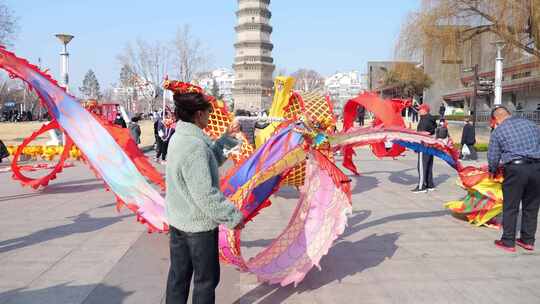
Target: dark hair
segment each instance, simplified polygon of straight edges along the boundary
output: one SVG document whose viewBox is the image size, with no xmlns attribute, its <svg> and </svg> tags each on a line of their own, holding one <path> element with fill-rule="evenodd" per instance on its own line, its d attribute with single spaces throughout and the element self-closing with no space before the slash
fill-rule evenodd
<svg viewBox="0 0 540 304">
<path fill-rule="evenodd" d="M 177 120 L 181 120 L 185 122 L 189 122 L 193 123 L 194 114 L 198 111 L 202 111 L 207 110 L 211 108 L 211 103 L 205 98 L 203 94 L 197 93 L 187 93 L 183 94 L 174 94 L 173 98 L 174 100 L 175 108 L 174 112 Z"/>
<path fill-rule="evenodd" d="M 490 118 L 494 118 L 495 116 L 496 111 L 500 109 L 505 111 L 508 115 L 511 115 L 511 113 L 508 109 L 507 107 L 503 106 L 496 106 L 496 107 L 492 109 Z"/>
<path fill-rule="evenodd" d="M 250 116 L 248 111 L 243 109 L 238 109 L 235 111 L 235 115 L 238 116 Z"/>
</svg>

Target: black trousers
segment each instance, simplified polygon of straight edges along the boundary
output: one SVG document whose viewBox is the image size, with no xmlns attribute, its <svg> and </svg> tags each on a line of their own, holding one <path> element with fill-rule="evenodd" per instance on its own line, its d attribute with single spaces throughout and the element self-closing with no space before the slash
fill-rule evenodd
<svg viewBox="0 0 540 304">
<path fill-rule="evenodd" d="M 419 189 L 434 188 L 433 173 L 433 163 L 434 159 L 432 155 L 420 152 L 418 155 L 418 159 L 417 166 L 419 177 L 419 181 L 417 186 Z"/>
<path fill-rule="evenodd" d="M 520 237 L 524 243 L 533 245 L 535 241 L 535 234 L 537 229 L 538 215 L 540 204 L 540 163 L 532 164 L 509 164 L 504 166 L 504 181 L 502 186 L 503 194 L 503 234 L 501 239 L 505 245 L 513 247 L 515 245 L 517 220 L 521 201 L 522 209 L 521 232 Z"/>
<path fill-rule="evenodd" d="M 187 233 L 170 226 L 170 267 L 168 277 L 166 293 L 166 304 L 187 303 L 192 276 L 194 276 L 194 288 L 193 292 L 192 303 L 197 304 L 202 304 L 215 303 L 215 290 L 219 283 L 220 277 L 220 268 L 218 252 L 218 230 L 216 229 L 211 231 L 195 233 Z"/>
<path fill-rule="evenodd" d="M 157 143 L 157 150 L 156 159 L 158 159 L 161 157 L 162 160 L 166 160 L 168 145 L 169 141 L 164 141 L 160 139 L 159 140 Z"/>
<path fill-rule="evenodd" d="M 477 158 L 477 152 L 474 146 L 475 145 L 469 145 L 467 144 L 468 149 L 469 147 L 470 155 L 467 157 L 472 160 L 477 160 L 478 156 Z"/>
<path fill-rule="evenodd" d="M 3 158 L 7 158 L 9 156 L 9 152 L 8 152 L 7 148 L 1 140 L 0 141 L 0 163 L 1 163 Z"/>
</svg>

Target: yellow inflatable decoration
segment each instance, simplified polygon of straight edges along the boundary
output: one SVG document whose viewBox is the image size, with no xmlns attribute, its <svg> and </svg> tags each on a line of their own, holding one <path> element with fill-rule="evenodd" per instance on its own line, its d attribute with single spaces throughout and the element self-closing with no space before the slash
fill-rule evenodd
<svg viewBox="0 0 540 304">
<path fill-rule="evenodd" d="M 46 145 L 35 145 L 33 146 L 27 146 L 23 149 L 22 154 L 27 158 L 34 160 L 41 158 L 42 160 L 49 161 L 53 160 L 56 156 L 60 156 L 64 150 L 64 146 Z M 69 153 L 71 159 L 78 160 L 82 160 L 82 154 L 80 150 L 73 146 Z M 19 147 L 14 145 L 8 145 L 7 149 L 10 155 L 13 156 Z"/>
<path fill-rule="evenodd" d="M 286 118 L 286 108 L 292 95 L 293 89 L 295 82 L 295 78 L 288 76 L 277 76 L 274 82 L 274 95 L 271 107 L 269 112 L 269 116 L 273 118 Z M 279 126 L 280 122 L 273 122 L 265 128 L 259 131 L 258 132 L 255 138 L 255 144 L 257 148 L 261 146 L 271 136 L 278 126 Z"/>
<path fill-rule="evenodd" d="M 275 92 L 269 115 L 272 118 L 283 118 L 287 120 L 295 120 L 300 118 L 304 119 L 306 123 L 311 125 L 316 129 L 331 133 L 335 131 L 336 122 L 331 103 L 325 96 L 318 92 L 305 92 L 297 93 L 292 91 L 296 80 L 292 77 L 284 76 L 278 76 L 274 81 Z M 305 162 L 291 170 L 283 182 L 286 185 L 296 186 L 297 187 L 303 185 L 305 177 Z M 273 122 L 264 129 L 259 131 L 256 135 L 255 140 L 256 146 L 259 147 L 272 135 L 280 124 L 279 122 Z M 321 149 L 321 152 L 333 160 L 332 152 L 328 149 Z"/>
</svg>

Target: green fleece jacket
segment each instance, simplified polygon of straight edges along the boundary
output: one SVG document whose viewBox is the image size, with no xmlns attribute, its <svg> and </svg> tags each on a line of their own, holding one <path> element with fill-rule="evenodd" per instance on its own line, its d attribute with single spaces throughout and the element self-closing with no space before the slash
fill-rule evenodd
<svg viewBox="0 0 540 304">
<path fill-rule="evenodd" d="M 243 220 L 243 215 L 232 203 L 227 200 L 219 188 L 219 176 L 218 167 L 224 163 L 226 158 L 223 152 L 223 147 L 232 147 L 237 143 L 233 137 L 224 136 L 214 142 L 195 124 L 179 121 L 176 126 L 176 131 L 172 137 L 168 147 L 166 173 L 166 213 L 170 225 L 182 231 L 189 232 L 200 232 L 214 230 L 219 224 L 223 224 L 232 229 Z"/>
</svg>

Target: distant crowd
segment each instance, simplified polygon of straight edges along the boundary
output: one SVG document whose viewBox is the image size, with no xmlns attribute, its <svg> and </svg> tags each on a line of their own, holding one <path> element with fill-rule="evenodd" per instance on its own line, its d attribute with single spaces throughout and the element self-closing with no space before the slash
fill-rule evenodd
<svg viewBox="0 0 540 304">
<path fill-rule="evenodd" d="M 5 110 L 1 112 L 3 113 L 0 117 L 0 121 L 3 122 L 15 122 L 32 121 L 42 119 L 47 119 L 48 115 L 46 114 L 41 117 L 37 117 L 37 115 L 33 115 L 31 111 Z"/>
</svg>

